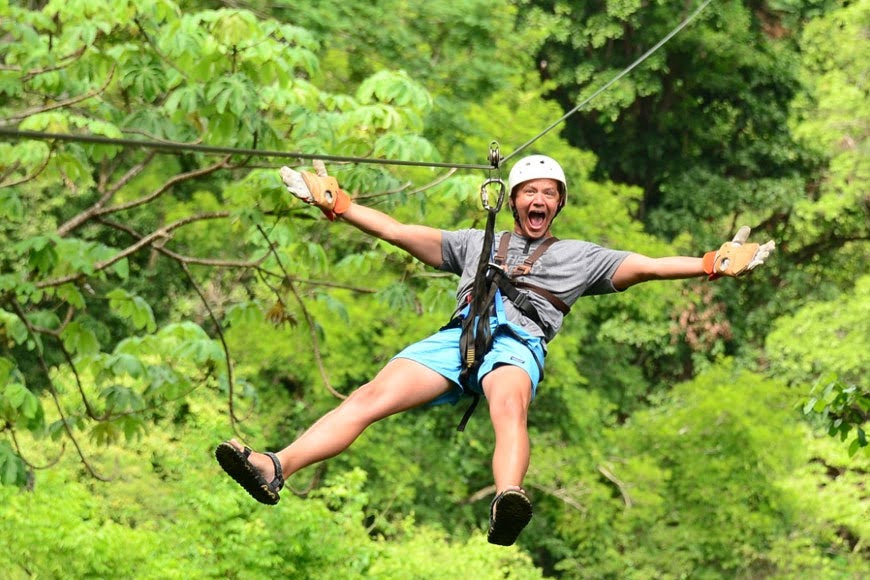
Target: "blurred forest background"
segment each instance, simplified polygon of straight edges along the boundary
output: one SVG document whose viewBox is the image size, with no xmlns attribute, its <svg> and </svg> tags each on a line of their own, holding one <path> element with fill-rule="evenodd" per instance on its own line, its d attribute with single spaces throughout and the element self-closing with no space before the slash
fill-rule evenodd
<svg viewBox="0 0 870 580">
<path fill-rule="evenodd" d="M 580 300 L 550 350 L 547 376 L 531 409 L 532 463 L 527 481 L 536 516 L 514 548 L 486 544 L 493 438 L 486 413 L 478 411 L 464 434 L 454 431 L 465 405 L 409 412 L 373 426 L 345 455 L 295 475 L 277 508 L 258 505 L 221 471 L 211 456 L 216 443 L 235 435 L 257 449 L 278 449 L 373 374 L 399 349 L 444 324 L 452 311 L 455 280 L 288 197 L 277 174 L 282 164 L 306 168 L 311 160 L 22 137 L 24 131 L 443 164 L 439 167 L 335 162 L 327 166 L 357 202 L 380 208 L 401 220 L 452 229 L 483 226 L 479 184 L 504 172 L 449 168 L 451 164 L 486 164 L 491 140 L 507 156 L 603 86 L 702 5 L 698 0 L 472 0 L 291 2 L 287 0 L 0 0 L 0 569 L 4 578 L 481 578 L 867 578 L 870 574 L 870 460 L 865 433 L 870 405 L 870 144 L 870 0 L 717 0 L 647 60 L 525 151 L 554 156 L 569 173 L 569 205 L 554 223 L 555 234 L 651 255 L 702 255 L 750 224 L 754 241 L 777 240 L 778 250 L 764 267 L 744 279 L 648 283 L 623 294 Z M 510 228 L 510 212 L 502 211 L 498 227 Z"/>
</svg>

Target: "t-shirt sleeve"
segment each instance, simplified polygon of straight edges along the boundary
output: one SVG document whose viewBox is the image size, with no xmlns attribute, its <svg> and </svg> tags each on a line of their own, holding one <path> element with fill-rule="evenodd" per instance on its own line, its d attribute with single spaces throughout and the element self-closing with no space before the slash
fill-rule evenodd
<svg viewBox="0 0 870 580">
<path fill-rule="evenodd" d="M 442 263 L 440 267 L 441 270 L 461 275 L 465 266 L 469 238 L 472 230 L 462 230 L 454 231 L 442 230 Z"/>
<path fill-rule="evenodd" d="M 631 252 L 610 249 L 590 243 L 588 251 L 589 278 L 590 282 L 583 294 L 584 296 L 614 293 L 619 291 L 613 284 L 613 277 L 617 269 Z"/>
</svg>

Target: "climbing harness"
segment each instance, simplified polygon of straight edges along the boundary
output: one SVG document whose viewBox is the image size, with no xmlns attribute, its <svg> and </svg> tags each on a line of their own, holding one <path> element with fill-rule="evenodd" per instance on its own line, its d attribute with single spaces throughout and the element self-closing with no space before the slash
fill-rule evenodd
<svg viewBox="0 0 870 580">
<path fill-rule="evenodd" d="M 526 292 L 522 292 L 519 288 L 534 292 L 546 299 L 565 315 L 571 310 L 567 304 L 547 290 L 515 279 L 530 273 L 533 265 L 558 238 L 552 237 L 545 240 L 531 254 L 509 274 L 505 269 L 511 233 L 506 231 L 500 238 L 497 253 L 493 252 L 496 215 L 503 205 L 505 194 L 505 183 L 499 178 L 489 178 L 482 184 L 480 194 L 482 205 L 487 214 L 483 243 L 477 269 L 467 305 L 445 328 L 460 326 L 461 331 L 459 343 L 462 365 L 459 377 L 460 385 L 472 394 L 473 399 L 456 429 L 463 431 L 481 396 L 469 388 L 486 354 L 491 350 L 495 333 L 507 332 L 530 349 L 543 379 L 543 364 L 526 340 L 515 333 L 508 324 L 502 297 L 506 298 L 527 317 L 543 330 L 544 324 Z M 498 185 L 498 192 L 495 202 L 491 203 L 489 188 L 494 185 Z M 497 143 L 490 146 L 490 160 L 498 159 Z M 494 314 L 497 323 L 492 327 L 491 318 Z"/>
</svg>

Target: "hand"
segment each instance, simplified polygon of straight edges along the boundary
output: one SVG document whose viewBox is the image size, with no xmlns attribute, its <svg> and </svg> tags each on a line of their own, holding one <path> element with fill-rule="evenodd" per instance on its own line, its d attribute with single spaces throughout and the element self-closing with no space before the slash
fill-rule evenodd
<svg viewBox="0 0 870 580">
<path fill-rule="evenodd" d="M 285 166 L 280 169 L 281 178 L 290 193 L 306 203 L 315 205 L 332 221 L 347 210 L 351 203 L 349 196 L 341 190 L 336 179 L 328 175 L 322 161 L 316 160 L 313 164 L 317 174 L 306 172 L 298 172 Z"/>
<path fill-rule="evenodd" d="M 737 277 L 745 274 L 760 266 L 775 248 L 775 242 L 771 240 L 762 245 L 755 243 L 746 243 L 751 230 L 748 226 L 742 226 L 731 241 L 724 243 L 718 251 L 705 253 L 703 261 L 704 271 L 709 275 L 711 280 L 723 276 Z"/>
<path fill-rule="evenodd" d="M 279 171 L 281 178 L 289 192 L 299 199 L 309 204 L 313 204 L 314 200 L 312 195 L 307 186 L 303 178 L 301 173 L 294 170 L 286 166 L 282 166 Z"/>
</svg>

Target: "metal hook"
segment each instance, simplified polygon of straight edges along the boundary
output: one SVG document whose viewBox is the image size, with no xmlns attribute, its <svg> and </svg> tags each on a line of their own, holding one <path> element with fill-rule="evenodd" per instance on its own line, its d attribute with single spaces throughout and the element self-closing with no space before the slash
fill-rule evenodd
<svg viewBox="0 0 870 580">
<path fill-rule="evenodd" d="M 503 180 L 495 178 L 489 178 L 481 186 L 480 194 L 483 207 L 486 210 L 493 213 L 497 213 L 502 207 L 505 195 L 506 187 Z M 497 201 L 494 207 L 490 205 L 488 187 L 492 184 L 498 184 L 499 186 Z"/>
</svg>

